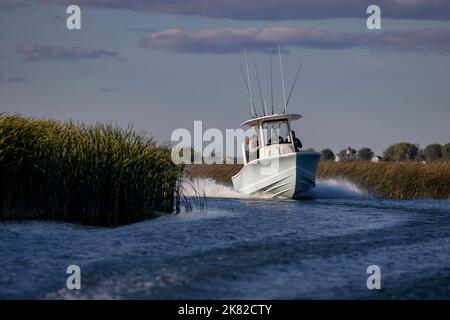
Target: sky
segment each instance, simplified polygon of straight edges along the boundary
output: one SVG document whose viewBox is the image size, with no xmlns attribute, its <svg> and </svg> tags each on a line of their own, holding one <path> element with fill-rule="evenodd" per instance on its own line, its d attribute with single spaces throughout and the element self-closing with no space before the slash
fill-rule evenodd
<svg viewBox="0 0 450 320">
<path fill-rule="evenodd" d="M 288 92 L 300 61 L 302 68 L 287 111 L 302 114 L 303 118 L 293 125 L 305 148 L 321 149 L 329 146 L 335 152 L 350 146 L 354 148 L 371 147 L 378 155 L 391 144 L 404 141 L 419 144 L 422 148 L 429 143 L 450 143 L 450 1 L 446 0 L 226 0 L 0 0 L 0 113 L 80 121 L 89 123 L 110 122 L 125 126 L 131 124 L 138 130 L 145 130 L 162 142 L 169 141 L 172 131 L 177 128 L 193 130 L 193 120 L 203 120 L 203 128 L 236 128 L 250 117 L 249 99 L 240 71 L 244 47 L 248 52 L 256 110 L 261 108 L 253 64 L 258 65 L 264 99 L 270 104 L 270 59 L 273 63 L 274 111 L 282 112 L 281 78 L 276 52 L 279 44 L 282 48 L 286 88 Z M 82 30 L 68 30 L 66 26 L 66 7 L 72 3 L 81 7 Z M 381 30 L 368 30 L 366 9 L 372 3 L 381 7 Z"/>
</svg>

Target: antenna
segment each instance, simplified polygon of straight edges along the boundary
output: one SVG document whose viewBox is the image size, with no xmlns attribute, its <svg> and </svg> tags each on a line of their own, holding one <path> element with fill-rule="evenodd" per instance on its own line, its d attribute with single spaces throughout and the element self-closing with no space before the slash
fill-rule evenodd
<svg viewBox="0 0 450 320">
<path fill-rule="evenodd" d="M 247 93 L 249 94 L 250 97 L 250 88 L 247 82 L 247 80 L 245 76 L 242 64 L 239 62 L 241 73 L 245 84 L 247 89 Z M 254 116 L 255 112 L 255 108 L 252 99 L 250 99 L 251 104 L 250 105 L 251 116 Z"/>
<path fill-rule="evenodd" d="M 266 100 L 264 100 L 264 104 L 265 114 L 268 114 Z"/>
<path fill-rule="evenodd" d="M 284 78 L 282 62 L 281 53 L 281 48 L 279 44 L 279 58 L 281 74 L 281 78 L 283 94 L 284 104 L 284 109 L 283 113 L 286 113 L 287 108 L 286 97 L 284 83 Z"/>
<path fill-rule="evenodd" d="M 302 66 L 302 62 L 300 62 L 299 67 L 298 67 L 296 75 L 290 91 L 287 101 L 286 105 L 288 105 L 293 91 L 295 85 L 301 68 Z"/>
<path fill-rule="evenodd" d="M 258 87 L 259 87 L 259 91 L 261 100 L 261 106 L 263 111 L 263 115 L 266 116 L 266 113 L 264 108 L 264 104 L 262 92 L 260 82 L 258 70 L 256 63 L 256 62 L 254 63 L 256 72 Z"/>
<path fill-rule="evenodd" d="M 272 57 L 270 57 L 270 79 L 271 95 L 271 106 L 272 116 L 274 113 L 274 108 L 273 91 L 272 70 Z"/>
<path fill-rule="evenodd" d="M 246 49 L 244 49 L 244 54 L 246 67 L 247 77 L 248 87 L 249 93 L 250 103 L 253 109 L 254 115 L 256 118 L 257 116 L 257 115 L 256 111 L 254 107 L 252 95 L 251 86 L 250 78 L 249 73 L 248 62 Z"/>
</svg>

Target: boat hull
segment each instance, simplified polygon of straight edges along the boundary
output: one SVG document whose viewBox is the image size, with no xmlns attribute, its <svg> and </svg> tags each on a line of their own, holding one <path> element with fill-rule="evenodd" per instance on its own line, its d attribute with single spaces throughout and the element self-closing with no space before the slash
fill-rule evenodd
<svg viewBox="0 0 450 320">
<path fill-rule="evenodd" d="M 297 152 L 269 158 L 254 160 L 245 165 L 239 173 L 232 177 L 233 186 L 236 191 L 248 195 L 278 198 L 283 198 L 294 199 L 299 198 L 301 194 L 307 191 L 315 186 L 315 179 L 317 166 L 320 158 L 320 153 L 314 152 Z"/>
</svg>

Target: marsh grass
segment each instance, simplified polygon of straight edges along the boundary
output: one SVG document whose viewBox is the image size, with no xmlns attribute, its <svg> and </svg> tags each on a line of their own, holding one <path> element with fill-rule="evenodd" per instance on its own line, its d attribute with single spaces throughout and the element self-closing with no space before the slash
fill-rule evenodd
<svg viewBox="0 0 450 320">
<path fill-rule="evenodd" d="M 169 146 L 158 145 L 153 139 L 146 137 L 145 133 L 135 132 L 131 127 L 124 129 L 114 125 L 104 124 L 88 125 L 42 119 L 31 119 L 16 115 L 0 115 L 0 220 L 28 218 L 73 221 L 94 225 L 118 225 L 140 220 L 150 217 L 157 212 L 172 212 L 174 205 L 174 194 L 179 173 L 179 169 L 171 162 Z"/>
<path fill-rule="evenodd" d="M 365 161 L 342 162 L 326 161 L 320 161 L 317 171 L 317 178 L 343 178 L 353 183 L 373 195 L 380 198 L 401 199 L 428 198 L 450 199 L 450 161 L 438 161 L 424 164 L 415 161 L 397 162 L 396 161 L 376 163 Z M 231 184 L 231 177 L 237 173 L 243 166 L 236 164 L 230 165 L 222 164 L 220 165 L 191 165 L 186 168 L 187 172 L 194 176 L 205 178 L 212 178 L 221 183 Z"/>
<path fill-rule="evenodd" d="M 238 173 L 242 169 L 243 165 L 239 164 L 213 164 L 209 165 L 205 164 L 193 164 L 187 166 L 185 171 L 187 175 L 191 177 L 191 179 L 195 177 L 200 178 L 214 178 L 217 182 L 225 184 L 231 184 L 231 177 Z"/>
<path fill-rule="evenodd" d="M 415 161 L 395 162 L 387 162 L 375 163 L 364 161 L 343 162 L 323 161 L 319 164 L 318 171 L 318 178 L 341 177 L 347 179 L 375 196 L 386 198 L 397 199 L 431 198 L 450 199 L 450 161 L 442 161 L 423 164 Z"/>
</svg>

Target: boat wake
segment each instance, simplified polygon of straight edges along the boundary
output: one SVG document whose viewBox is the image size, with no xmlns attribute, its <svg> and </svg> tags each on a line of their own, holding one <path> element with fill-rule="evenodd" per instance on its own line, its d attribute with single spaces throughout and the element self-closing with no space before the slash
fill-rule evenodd
<svg viewBox="0 0 450 320">
<path fill-rule="evenodd" d="M 192 181 L 188 181 L 183 183 L 183 193 L 185 196 L 192 197 L 198 196 L 202 197 L 227 198 L 247 198 L 246 196 L 233 190 L 234 187 L 219 183 L 215 180 L 211 178 L 197 178 Z"/>
<path fill-rule="evenodd" d="M 366 195 L 363 190 L 362 190 L 352 183 L 344 179 L 329 178 L 327 179 L 318 179 L 316 183 L 316 187 L 303 194 L 301 198 L 304 199 L 342 199 L 361 198 Z M 211 178 L 198 178 L 194 180 L 183 184 L 183 193 L 185 196 L 192 197 L 197 196 L 211 198 L 240 198 L 244 199 L 265 198 L 263 197 L 247 196 L 235 191 L 232 186 L 226 185 L 218 182 Z"/>
<path fill-rule="evenodd" d="M 354 184 L 345 179 L 333 178 L 329 178 L 325 179 L 318 179 L 316 182 L 316 187 L 302 194 L 302 198 L 309 199 L 342 199 L 361 198 L 366 196 L 366 193 Z"/>
</svg>

